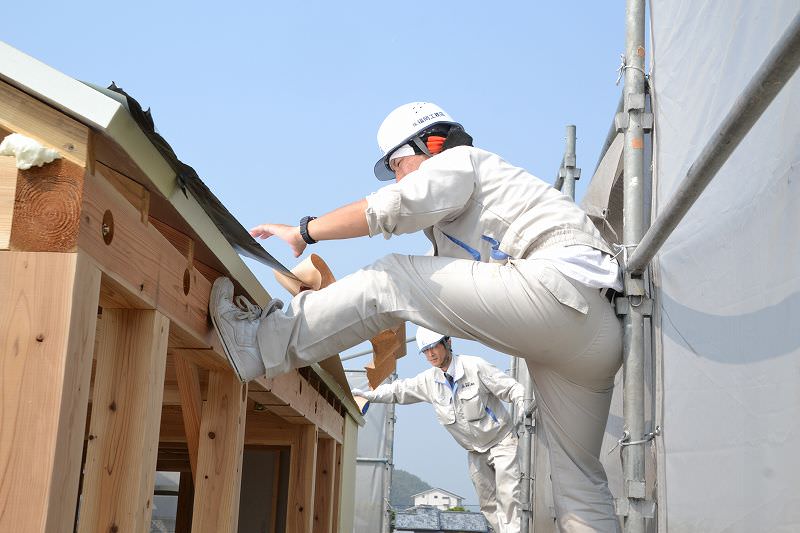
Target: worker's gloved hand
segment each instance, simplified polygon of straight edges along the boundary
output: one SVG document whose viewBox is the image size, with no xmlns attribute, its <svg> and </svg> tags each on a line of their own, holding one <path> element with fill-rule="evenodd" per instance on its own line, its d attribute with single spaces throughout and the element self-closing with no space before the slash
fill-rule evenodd
<svg viewBox="0 0 800 533">
<path fill-rule="evenodd" d="M 374 391 L 370 390 L 364 390 L 356 388 L 350 390 L 353 396 L 359 396 L 364 398 L 370 401 L 373 401 L 375 397 Z"/>
<path fill-rule="evenodd" d="M 514 415 L 515 413 L 514 426 L 520 427 L 524 424 L 525 418 L 533 413 L 536 407 L 535 400 L 529 399 L 519 399 L 515 404 Z"/>
</svg>

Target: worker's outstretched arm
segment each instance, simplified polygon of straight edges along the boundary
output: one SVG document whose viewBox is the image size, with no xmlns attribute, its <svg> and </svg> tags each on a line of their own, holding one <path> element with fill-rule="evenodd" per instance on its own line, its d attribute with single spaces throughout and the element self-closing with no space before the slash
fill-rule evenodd
<svg viewBox="0 0 800 533">
<path fill-rule="evenodd" d="M 379 403 L 409 404 L 423 402 L 431 403 L 431 394 L 424 377 L 424 373 L 411 378 L 396 380 L 390 383 L 385 383 L 372 390 L 365 390 L 355 389 L 351 391 L 354 396 L 361 396 L 372 402 Z"/>
<path fill-rule="evenodd" d="M 339 208 L 309 222 L 308 227 L 308 235 L 316 241 L 342 239 L 359 237 L 368 235 L 369 230 L 365 212 L 367 205 L 366 199 L 362 199 Z M 251 229 L 250 233 L 253 237 L 265 239 L 273 235 L 288 243 L 294 253 L 295 257 L 300 257 L 307 245 L 301 236 L 299 226 L 292 226 L 281 224 L 262 224 Z"/>
</svg>

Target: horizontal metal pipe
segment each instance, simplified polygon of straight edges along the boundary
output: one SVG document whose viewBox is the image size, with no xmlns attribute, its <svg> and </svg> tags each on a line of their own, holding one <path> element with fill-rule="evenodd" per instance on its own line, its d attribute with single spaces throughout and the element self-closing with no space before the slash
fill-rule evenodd
<svg viewBox="0 0 800 533">
<path fill-rule="evenodd" d="M 563 156 L 561 161 L 557 175 L 554 182 L 553 187 L 557 190 L 561 191 L 563 185 L 564 179 L 562 175 L 562 170 L 564 166 L 565 159 Z"/>
<path fill-rule="evenodd" d="M 800 13 L 798 13 L 775 45 L 750 82 L 734 103 L 732 107 L 687 173 L 675 194 L 644 236 L 629 259 L 626 267 L 629 272 L 641 272 L 666 240 L 747 133 L 795 72 L 800 64 Z"/>
<path fill-rule="evenodd" d="M 340 357 L 341 361 L 346 361 L 350 360 L 367 355 L 373 354 L 373 349 L 368 349 L 363 351 L 352 354 L 345 355 Z M 416 341 L 416 336 L 406 340 L 406 344 Z"/>
<path fill-rule="evenodd" d="M 604 156 L 618 134 L 619 133 L 617 129 L 615 119 L 614 121 L 613 117 L 605 140 L 598 157 L 593 174 L 596 173 Z M 614 117 L 623 110 L 624 100 L 624 93 L 621 93 Z"/>
</svg>

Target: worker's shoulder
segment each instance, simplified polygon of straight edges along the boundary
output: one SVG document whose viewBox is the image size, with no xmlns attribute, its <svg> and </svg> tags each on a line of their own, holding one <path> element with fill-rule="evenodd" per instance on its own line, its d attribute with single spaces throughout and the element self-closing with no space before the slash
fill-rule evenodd
<svg viewBox="0 0 800 533">
<path fill-rule="evenodd" d="M 442 156 L 441 159 L 464 157 L 491 157 L 489 156 L 499 157 L 498 155 L 478 147 L 462 145 L 450 148 L 437 155 Z"/>
<path fill-rule="evenodd" d="M 471 367 L 482 367 L 493 366 L 489 362 L 482 358 L 477 356 L 458 354 L 458 358 L 462 361 L 462 365 L 467 365 Z"/>
<path fill-rule="evenodd" d="M 435 380 L 437 370 L 438 369 L 434 367 L 430 367 L 416 375 L 415 378 L 420 379 L 431 382 Z"/>
</svg>

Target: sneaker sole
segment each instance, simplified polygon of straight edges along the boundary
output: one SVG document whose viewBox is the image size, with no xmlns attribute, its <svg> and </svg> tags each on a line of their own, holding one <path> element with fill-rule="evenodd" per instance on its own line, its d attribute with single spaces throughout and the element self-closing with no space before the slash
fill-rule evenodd
<svg viewBox="0 0 800 533">
<path fill-rule="evenodd" d="M 219 280 L 218 280 L 213 283 L 210 299 L 210 305 L 209 314 L 216 333 L 220 340 L 227 359 L 237 378 L 240 382 L 245 383 L 242 377 L 242 374 L 231 354 L 231 350 L 226 343 L 215 318 L 215 313 L 210 310 L 213 309 L 217 309 L 218 305 L 221 300 L 220 291 L 217 284 Z"/>
</svg>

